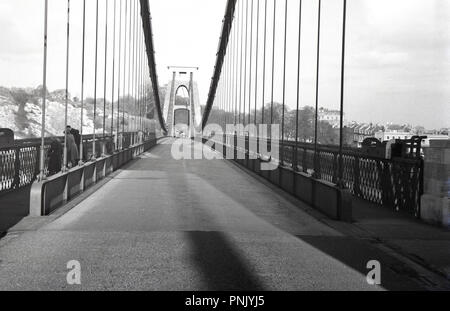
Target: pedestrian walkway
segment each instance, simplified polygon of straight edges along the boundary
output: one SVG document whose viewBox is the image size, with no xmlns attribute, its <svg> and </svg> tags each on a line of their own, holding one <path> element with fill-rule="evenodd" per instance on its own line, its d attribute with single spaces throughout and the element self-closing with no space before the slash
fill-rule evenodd
<svg viewBox="0 0 450 311">
<path fill-rule="evenodd" d="M 354 205 L 354 215 L 355 221 L 354 225 L 385 244 L 427 268 L 437 272 L 450 280 L 450 231 L 440 227 L 427 224 L 411 216 L 400 213 L 396 213 L 389 209 L 356 199 Z"/>
<path fill-rule="evenodd" d="M 30 186 L 1 195 L 0 198 L 0 236 L 6 233 L 10 228 L 14 226 L 21 221 L 24 217 L 28 216 L 29 212 L 30 190 Z"/>
<path fill-rule="evenodd" d="M 11 230 L 9 235 L 0 241 L 0 289 L 39 290 L 289 290 L 418 290 L 427 289 L 414 274 L 405 273 L 404 263 L 365 240 L 342 234 L 303 210 L 308 208 L 297 201 L 287 199 L 279 191 L 255 178 L 227 160 L 173 160 L 171 154 L 172 139 L 164 139 L 159 145 L 123 169 L 99 190 L 60 217 L 50 218 L 48 222 L 39 228 Z M 378 259 L 382 268 L 382 286 L 370 286 L 366 280 L 367 262 Z M 66 279 L 68 261 L 77 260 L 81 265 L 81 286 L 68 285 Z"/>
</svg>

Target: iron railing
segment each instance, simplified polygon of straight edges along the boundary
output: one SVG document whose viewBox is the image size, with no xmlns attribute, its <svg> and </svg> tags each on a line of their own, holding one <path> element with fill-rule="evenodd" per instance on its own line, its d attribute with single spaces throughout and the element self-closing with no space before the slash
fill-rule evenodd
<svg viewBox="0 0 450 311">
<path fill-rule="evenodd" d="M 280 166 L 289 168 L 294 170 L 334 184 L 341 182 L 344 187 L 350 190 L 352 194 L 362 199 L 400 211 L 405 211 L 419 218 L 420 212 L 420 202 L 423 191 L 423 179 L 424 163 L 422 158 L 414 157 L 403 158 L 399 157 L 388 159 L 367 155 L 359 148 L 343 148 L 343 180 L 339 182 L 339 146 L 328 146 L 318 145 L 316 157 L 314 143 L 296 143 L 292 141 L 279 142 L 274 146 L 279 148 L 280 156 L 283 160 Z M 224 142 L 236 141 L 235 149 L 239 146 L 245 146 L 245 148 L 238 151 L 245 153 L 247 158 L 251 154 L 262 156 L 258 142 L 258 151 L 250 150 L 249 137 L 235 137 L 228 135 L 224 138 Z M 259 140 L 270 145 L 270 140 Z"/>
<path fill-rule="evenodd" d="M 13 190 L 28 186 L 34 182 L 39 174 L 40 152 L 40 139 L 17 140 L 14 145 L 0 147 L 0 195 Z M 115 140 L 113 136 L 96 136 L 96 145 L 95 157 L 100 157 L 103 153 L 110 154 L 114 153 L 115 148 L 114 143 Z M 92 158 L 93 154 L 93 135 L 87 135 L 83 137 L 83 148 L 85 152 L 86 159 Z M 125 133 L 119 136 L 123 138 L 122 148 L 125 149 L 133 145 L 137 140 L 137 133 Z M 45 142 L 45 154 L 47 155 L 51 142 L 55 138 L 47 138 Z M 46 155 L 45 164 L 45 172 L 48 173 L 48 158 Z M 60 142 L 64 142 L 64 137 L 56 137 Z M 148 140 L 150 136 L 145 135 L 143 140 Z"/>
</svg>

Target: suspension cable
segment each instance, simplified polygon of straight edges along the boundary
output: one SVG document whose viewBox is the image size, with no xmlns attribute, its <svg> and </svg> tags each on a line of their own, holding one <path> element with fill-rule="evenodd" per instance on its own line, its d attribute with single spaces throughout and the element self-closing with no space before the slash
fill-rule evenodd
<svg viewBox="0 0 450 311">
<path fill-rule="evenodd" d="M 67 138 L 68 132 L 67 134 L 68 118 L 68 105 L 69 89 L 68 91 L 69 85 L 69 70 L 70 48 L 70 0 L 67 0 L 67 21 L 66 44 L 66 69 L 65 84 L 65 116 L 64 118 L 65 122 L 64 131 L 63 166 L 62 171 L 64 172 L 67 170 L 68 162 Z"/>
<path fill-rule="evenodd" d="M 128 0 L 125 0 L 125 19 L 124 28 L 125 26 L 124 33 L 124 37 L 125 35 L 124 42 L 124 57 L 123 72 L 124 76 L 123 83 L 123 97 L 127 96 L 126 95 L 126 73 L 127 50 L 127 43 L 128 45 L 127 38 L 127 28 L 128 22 L 127 24 L 128 18 Z M 126 107 L 124 102 L 122 109 L 122 136 L 123 134 L 122 141 L 123 141 L 125 137 L 125 111 Z M 122 144 L 122 149 L 124 149 L 123 142 Z"/>
<path fill-rule="evenodd" d="M 241 124 L 241 120 L 242 102 L 242 91 L 243 87 L 242 85 L 242 81 L 243 73 L 242 75 L 243 63 L 243 47 L 244 41 L 243 37 L 244 37 L 243 33 L 244 25 L 244 5 L 242 0 L 241 1 L 240 13 L 241 20 L 240 35 L 241 39 L 241 43 L 239 48 L 240 50 L 240 59 L 239 63 L 240 69 L 240 74 L 239 79 L 240 85 L 239 106 L 239 124 Z"/>
<path fill-rule="evenodd" d="M 105 11 L 105 52 L 104 73 L 104 86 L 103 115 L 103 137 L 105 137 L 106 133 L 106 101 L 107 81 L 107 70 L 108 42 L 108 0 L 105 0 L 105 6 L 106 4 Z"/>
<path fill-rule="evenodd" d="M 248 123 L 250 126 L 251 122 L 251 110 L 252 102 L 251 104 L 252 88 L 252 76 L 253 56 L 253 33 L 254 7 L 254 0 L 251 0 L 251 7 L 250 12 L 251 16 L 250 21 L 250 40 L 249 69 L 249 94 L 248 98 L 249 102 L 248 104 L 249 106 Z"/>
<path fill-rule="evenodd" d="M 317 58 L 316 77 L 315 110 L 315 127 L 314 150 L 314 177 L 319 179 L 318 164 L 319 166 L 318 160 L 319 162 L 318 151 L 318 119 L 319 97 L 319 84 L 320 62 L 320 42 L 321 20 L 321 0 L 319 0 L 318 5 L 318 21 L 317 44 Z"/>
<path fill-rule="evenodd" d="M 243 97 L 244 101 L 243 106 L 244 106 L 243 117 L 243 121 L 244 127 L 246 124 L 246 113 L 247 105 L 246 107 L 247 89 L 247 68 L 248 62 L 247 64 L 248 56 L 248 17 L 249 9 L 248 0 L 246 0 L 246 6 L 245 27 L 245 47 L 244 76 L 244 93 Z"/>
<path fill-rule="evenodd" d="M 142 140 L 143 128 L 143 113 L 142 92 L 142 65 L 143 61 L 142 48 L 142 31 L 139 31 L 139 36 L 138 40 L 139 44 L 138 49 L 138 54 L 139 58 L 138 63 L 138 83 L 137 87 L 138 93 L 138 102 L 140 119 L 139 120 L 139 127 L 141 134 L 140 133 L 141 137 Z M 139 24 L 138 22 L 138 30 L 140 29 Z"/>
<path fill-rule="evenodd" d="M 233 108 L 233 123 L 236 127 L 237 123 L 237 117 L 238 111 L 237 112 L 238 95 L 238 57 L 239 53 L 238 48 L 238 39 L 239 32 L 238 34 L 239 26 L 239 12 L 238 10 L 234 12 L 233 25 L 233 46 L 232 50 L 233 56 L 233 88 L 234 92 L 232 110 Z"/>
<path fill-rule="evenodd" d="M 134 0 L 131 0 L 130 7 L 130 53 L 129 76 L 129 87 L 128 85 L 129 93 L 129 108 L 128 119 L 129 121 L 128 126 L 129 132 L 134 132 L 133 125 L 134 122 L 131 118 L 131 114 L 134 110 L 133 105 L 133 92 L 134 84 L 133 86 L 134 76 L 134 71 L 133 73 L 134 67 L 134 41 L 135 37 L 134 20 L 135 22 L 134 13 L 135 9 Z M 134 112 L 133 115 L 134 118 Z M 134 134 L 131 135 L 134 136 Z"/>
<path fill-rule="evenodd" d="M 80 134 L 81 138 L 80 149 L 80 165 L 82 165 L 85 159 L 84 156 L 84 151 L 83 136 L 84 132 L 83 128 L 84 122 L 84 95 L 85 73 L 85 57 L 86 35 L 86 0 L 83 0 L 83 20 L 82 43 L 82 65 L 81 98 L 81 114 L 80 121 L 81 119 Z"/>
<path fill-rule="evenodd" d="M 283 72 L 283 87 L 282 120 L 282 145 L 284 149 L 285 135 L 285 110 L 286 102 L 285 104 L 286 98 L 286 74 L 287 52 L 287 42 L 288 12 L 288 0 L 285 0 L 285 14 L 284 41 L 284 51 Z M 280 161 L 283 166 L 284 164 L 284 152 L 281 152 Z"/>
<path fill-rule="evenodd" d="M 346 29 L 347 7 L 347 0 L 343 0 L 343 15 L 342 38 L 342 44 L 341 67 L 341 83 L 340 106 L 340 136 L 339 159 L 339 169 L 338 186 L 345 187 L 343 179 L 344 179 L 344 164 L 343 155 L 344 133 L 344 103 L 345 81 L 345 58 L 346 36 Z"/>
<path fill-rule="evenodd" d="M 273 124 L 273 114 L 274 94 L 274 84 L 275 64 L 275 53 L 276 33 L 276 0 L 273 0 L 274 4 L 273 25 L 273 34 L 272 55 L 272 75 L 271 96 L 271 113 L 270 124 Z M 272 136 L 272 132 L 270 129 L 270 136 Z"/>
<path fill-rule="evenodd" d="M 257 11 L 256 40 L 256 62 L 255 71 L 256 69 L 255 76 L 255 105 L 254 114 L 255 112 L 254 119 L 254 124 L 257 125 L 257 112 L 258 92 L 258 75 L 259 67 L 258 69 L 259 63 L 259 37 L 260 9 L 260 2 L 261 1 L 257 0 Z M 259 131 L 257 131 L 258 135 L 259 138 Z"/>
<path fill-rule="evenodd" d="M 132 59 L 132 37 L 131 39 L 132 31 L 132 5 L 133 1 L 131 0 L 130 1 L 129 9 L 128 30 L 128 62 L 127 71 L 128 81 L 127 86 L 128 92 L 127 99 L 128 97 L 127 106 L 127 132 L 130 132 L 130 101 L 131 103 L 130 88 L 131 67 L 132 65 L 131 61 Z M 125 115 L 125 110 L 124 112 L 124 117 Z"/>
<path fill-rule="evenodd" d="M 41 181 L 45 179 L 46 176 L 45 171 L 45 138 L 46 116 L 46 104 L 47 98 L 46 100 L 47 86 L 47 61 L 48 39 L 48 0 L 45 0 L 44 17 L 44 41 L 43 74 L 43 79 L 42 102 L 42 111 L 41 132 L 41 136 L 40 159 L 40 175 L 39 177 Z"/>
<path fill-rule="evenodd" d="M 217 90 L 217 85 L 219 81 L 223 64 L 225 54 L 224 53 L 227 49 L 228 44 L 230 36 L 230 29 L 228 25 L 232 22 L 232 17 L 234 13 L 236 5 L 236 0 L 228 0 L 226 10 L 224 21 L 222 27 L 222 33 L 219 44 L 218 53 L 214 69 L 214 73 L 212 78 L 206 106 L 203 116 L 202 123 L 202 130 L 206 126 L 211 111 L 213 107 L 216 94 Z M 145 0 L 140 1 L 145 2 Z"/>
<path fill-rule="evenodd" d="M 112 89 L 111 104 L 111 135 L 114 136 L 114 105 L 115 85 L 115 70 L 116 42 L 116 0 L 114 0 L 114 8 L 113 12 L 114 16 L 113 21 L 113 45 L 112 66 L 112 86 L 111 91 Z M 116 150 L 117 144 L 116 146 L 116 141 L 115 144 L 114 149 Z"/>
<path fill-rule="evenodd" d="M 263 81 L 262 90 L 263 94 L 262 99 L 262 124 L 266 123 L 265 122 L 265 98 L 266 78 L 266 57 L 267 37 L 267 0 L 265 0 L 265 7 L 264 28 L 264 42 L 263 61 L 264 65 L 263 66 Z"/>
<path fill-rule="evenodd" d="M 302 26 L 302 0 L 300 0 L 299 5 L 299 25 L 298 32 L 299 30 L 298 39 L 298 56 L 297 79 L 297 88 L 296 111 L 296 128 L 295 147 L 294 156 L 295 158 L 293 162 L 294 162 L 294 171 L 298 171 L 298 154 L 299 132 L 299 120 L 300 98 L 300 82 L 301 60 L 301 42 L 302 34 L 301 36 Z"/>
<path fill-rule="evenodd" d="M 141 86 L 142 70 L 142 33 L 140 30 L 139 32 L 140 26 L 138 22 L 138 52 L 137 78 L 137 94 L 138 98 L 139 118 L 139 130 L 141 133 L 140 135 L 142 135 L 142 126 L 143 124 L 142 111 L 141 91 L 142 92 Z"/>
<path fill-rule="evenodd" d="M 123 1 L 119 0 L 119 51 L 118 60 L 119 58 L 118 65 L 118 94 L 117 121 L 117 149 L 122 149 L 123 135 L 123 134 L 124 133 L 120 134 L 120 96 L 121 86 L 122 56 L 122 10 L 123 4 L 122 6 Z"/>
<path fill-rule="evenodd" d="M 97 105 L 97 96 L 98 64 L 98 33 L 99 11 L 99 0 L 96 0 L 96 20 L 95 53 L 95 65 L 94 63 L 95 72 L 94 77 L 95 75 L 94 88 L 94 109 L 93 128 L 92 155 L 92 160 L 95 160 L 97 156 L 96 151 L 96 127 Z"/>
<path fill-rule="evenodd" d="M 138 73 L 138 48 L 139 40 L 138 42 L 137 21 L 137 5 L 135 5 L 134 16 L 134 54 L 133 52 L 134 57 L 133 76 L 133 87 L 134 109 L 134 131 L 136 132 L 136 136 L 135 141 L 137 141 L 139 129 L 139 119 L 140 117 L 138 105 L 138 94 L 137 87 L 138 79 L 137 81 Z"/>
<path fill-rule="evenodd" d="M 136 80 L 137 74 L 137 13 L 136 15 L 137 10 L 137 6 L 135 1 L 134 0 L 135 5 L 134 6 L 134 13 L 133 30 L 134 34 L 133 39 L 133 90 L 134 112 L 134 132 L 138 132 L 138 124 L 139 118 L 138 120 L 139 113 L 138 115 L 137 98 L 136 86 L 137 78 Z M 136 137 L 135 137 L 135 143 L 136 141 Z"/>
</svg>

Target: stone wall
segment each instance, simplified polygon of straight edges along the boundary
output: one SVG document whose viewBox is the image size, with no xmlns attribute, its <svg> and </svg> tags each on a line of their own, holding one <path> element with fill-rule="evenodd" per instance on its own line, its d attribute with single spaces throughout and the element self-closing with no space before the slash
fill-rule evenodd
<svg viewBox="0 0 450 311">
<path fill-rule="evenodd" d="M 424 181 L 424 194 L 421 201 L 421 218 L 427 222 L 441 225 L 450 229 L 450 140 L 443 140 L 441 141 L 430 141 L 430 147 L 425 148 Z"/>
</svg>

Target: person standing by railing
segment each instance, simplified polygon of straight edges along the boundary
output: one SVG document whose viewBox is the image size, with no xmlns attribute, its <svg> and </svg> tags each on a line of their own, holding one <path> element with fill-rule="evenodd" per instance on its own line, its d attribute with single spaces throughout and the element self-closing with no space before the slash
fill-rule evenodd
<svg viewBox="0 0 450 311">
<path fill-rule="evenodd" d="M 69 124 L 66 128 L 68 133 L 72 134 L 75 141 L 76 146 L 78 151 L 81 150 L 81 146 L 82 142 L 80 132 L 79 130 L 72 128 Z M 83 159 L 81 160 L 85 161 L 86 159 L 85 150 L 83 150 Z M 78 154 L 77 158 L 81 157 Z"/>
<path fill-rule="evenodd" d="M 49 163 L 48 164 L 48 176 L 51 176 L 56 174 L 60 172 L 62 167 L 61 161 L 62 157 L 62 146 L 60 142 L 57 138 L 53 138 L 51 142 L 49 151 L 48 152 Z"/>
<path fill-rule="evenodd" d="M 69 125 L 67 128 L 68 133 L 72 134 L 74 138 L 76 144 L 79 149 L 79 147 L 81 142 L 81 138 L 79 130 L 77 130 L 73 128 Z"/>
<path fill-rule="evenodd" d="M 67 130 L 66 129 L 65 133 L 67 136 L 66 142 L 67 146 L 68 163 L 69 167 L 73 167 L 79 164 L 79 157 L 78 148 L 76 144 L 74 136 Z"/>
</svg>

